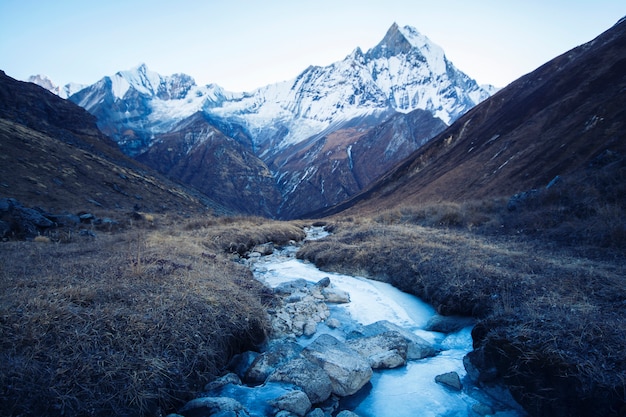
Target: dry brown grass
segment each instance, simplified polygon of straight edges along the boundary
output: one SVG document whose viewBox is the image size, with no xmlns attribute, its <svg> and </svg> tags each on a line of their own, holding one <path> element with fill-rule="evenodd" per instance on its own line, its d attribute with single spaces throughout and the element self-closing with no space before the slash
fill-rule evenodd
<svg viewBox="0 0 626 417">
<path fill-rule="evenodd" d="M 113 234 L 99 232 L 95 239 L 74 235 L 66 243 L 4 242 L 0 251 L 0 407 L 2 415 L 151 416 L 173 411 L 196 393 L 218 373 L 232 354 L 263 341 L 267 327 L 265 305 L 271 297 L 245 267 L 229 260 L 226 252 L 231 250 L 230 242 L 250 243 L 243 236 L 252 236 L 261 243 L 272 238 L 290 239 L 300 237 L 302 232 L 296 225 L 278 225 L 258 219 L 205 219 L 180 223 L 180 219 L 153 216 L 147 221 L 139 222 Z"/>
<path fill-rule="evenodd" d="M 229 253 L 243 255 L 257 245 L 268 242 L 272 242 L 278 245 L 284 245 L 292 241 L 298 241 L 304 239 L 305 235 L 304 229 L 305 223 L 296 221 L 289 222 L 273 221 L 259 217 L 207 217 L 202 219 L 192 221 L 186 224 L 184 228 L 190 236 L 201 240 L 204 246 L 212 249 Z"/>
</svg>

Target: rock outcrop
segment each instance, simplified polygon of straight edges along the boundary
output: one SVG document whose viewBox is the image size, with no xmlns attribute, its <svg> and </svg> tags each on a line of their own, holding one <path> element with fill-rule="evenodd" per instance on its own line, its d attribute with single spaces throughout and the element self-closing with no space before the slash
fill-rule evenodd
<svg viewBox="0 0 626 417">
<path fill-rule="evenodd" d="M 26 239 L 30 240 L 39 236 L 51 241 L 68 241 L 72 234 L 80 236 L 95 237 L 95 230 L 102 230 L 109 231 L 121 226 L 118 221 L 108 218 L 100 218 L 89 212 L 82 211 L 76 214 L 68 213 L 52 214 L 38 207 L 27 207 L 14 198 L 0 198 L 0 240 L 7 239 Z M 133 212 L 129 216 L 135 220 L 143 219 L 141 213 Z"/>
</svg>

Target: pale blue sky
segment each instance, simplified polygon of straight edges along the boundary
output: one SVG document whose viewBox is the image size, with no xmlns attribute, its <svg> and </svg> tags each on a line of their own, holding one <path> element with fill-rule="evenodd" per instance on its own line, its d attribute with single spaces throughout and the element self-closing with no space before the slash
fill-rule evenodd
<svg viewBox="0 0 626 417">
<path fill-rule="evenodd" d="M 294 78 L 309 65 L 326 65 L 342 59 L 358 46 L 365 51 L 379 42 L 393 22 L 414 27 L 444 49 L 447 56 L 457 67 L 480 82 L 503 86 L 569 49 L 594 38 L 626 15 L 626 2 L 622 0 L 482 0 L 478 1 L 448 0 L 340 0 L 292 1 L 215 0 L 203 1 L 181 0 L 113 0 L 101 1 L 79 0 L 0 0 L 0 68 L 13 78 L 24 79 L 33 74 L 45 74 L 58 84 L 73 82 L 91 84 L 105 76 L 146 63 L 149 68 L 163 75 L 183 72 L 194 77 L 198 84 L 215 83 L 231 91 L 248 91 L 271 83 Z"/>
</svg>

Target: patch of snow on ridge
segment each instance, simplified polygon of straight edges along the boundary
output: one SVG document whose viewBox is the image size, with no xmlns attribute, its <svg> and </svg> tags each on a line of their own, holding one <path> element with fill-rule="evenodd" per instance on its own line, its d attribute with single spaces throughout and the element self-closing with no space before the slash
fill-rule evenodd
<svg viewBox="0 0 626 417">
<path fill-rule="evenodd" d="M 423 35 L 414 28 L 410 26 L 405 26 L 399 29 L 400 33 L 411 43 L 411 45 L 420 50 L 428 62 L 428 67 L 430 67 L 433 73 L 442 74 L 447 70 L 445 55 L 443 49 L 439 46 L 435 44 L 427 37 Z"/>
<path fill-rule="evenodd" d="M 123 76 L 118 73 L 111 78 L 111 86 L 112 92 L 115 98 L 119 99 L 123 99 L 126 93 L 130 88 L 130 84 Z"/>
</svg>

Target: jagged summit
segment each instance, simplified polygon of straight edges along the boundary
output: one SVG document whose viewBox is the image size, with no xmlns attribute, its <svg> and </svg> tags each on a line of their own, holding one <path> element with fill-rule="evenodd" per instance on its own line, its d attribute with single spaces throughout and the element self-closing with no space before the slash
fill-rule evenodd
<svg viewBox="0 0 626 417">
<path fill-rule="evenodd" d="M 75 83 L 69 83 L 62 87 L 55 84 L 48 76 L 39 74 L 28 77 L 27 81 L 36 84 L 57 95 L 62 98 L 66 99 L 77 92 L 86 87 L 86 85 Z"/>
<path fill-rule="evenodd" d="M 421 50 L 433 45 L 428 38 L 422 35 L 414 28 L 407 26 L 401 28 L 394 22 L 387 32 L 385 36 L 380 43 L 367 53 L 374 59 L 385 58 L 411 53 L 415 49 Z"/>
<path fill-rule="evenodd" d="M 184 74 L 174 74 L 170 76 L 161 76 L 156 72 L 149 70 L 146 64 L 144 62 L 131 70 L 121 71 L 117 72 L 114 76 L 108 77 L 112 83 L 112 90 L 116 98 L 122 99 L 126 93 L 131 87 L 139 93 L 145 95 L 159 98 L 165 100 L 183 98 L 191 88 L 196 85 L 195 81 L 191 76 Z"/>
</svg>

